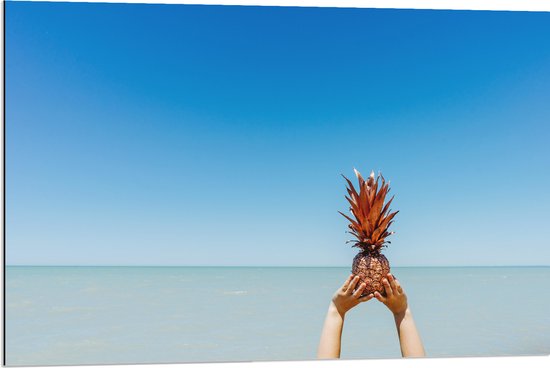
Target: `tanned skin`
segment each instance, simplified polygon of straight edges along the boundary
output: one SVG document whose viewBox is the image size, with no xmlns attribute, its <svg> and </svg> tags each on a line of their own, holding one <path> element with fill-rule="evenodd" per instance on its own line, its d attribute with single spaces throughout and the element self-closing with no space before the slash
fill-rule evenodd
<svg viewBox="0 0 550 368">
<path fill-rule="evenodd" d="M 346 313 L 359 304 L 375 298 L 384 304 L 393 314 L 397 330 L 401 351 L 403 357 L 425 357 L 425 351 L 408 304 L 406 295 L 398 280 L 388 272 L 387 277 L 383 279 L 383 283 L 386 295 L 384 297 L 378 292 L 364 296 L 360 296 L 367 286 L 364 282 L 355 290 L 360 278 L 351 274 L 341 287 L 334 294 L 328 309 L 323 328 L 317 354 L 317 359 L 340 359 L 341 347 L 341 337 Z"/>
</svg>

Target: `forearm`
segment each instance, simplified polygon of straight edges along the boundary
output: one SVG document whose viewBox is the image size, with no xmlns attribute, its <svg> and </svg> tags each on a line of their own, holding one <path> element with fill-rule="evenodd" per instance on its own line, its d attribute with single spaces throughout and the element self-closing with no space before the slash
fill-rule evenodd
<svg viewBox="0 0 550 368">
<path fill-rule="evenodd" d="M 341 339 L 343 328 L 344 318 L 344 314 L 338 311 L 334 304 L 331 302 L 325 319 L 317 354 L 317 358 L 322 359 L 336 359 L 340 357 L 341 345 Z"/>
<path fill-rule="evenodd" d="M 400 342 L 401 351 L 403 357 L 424 357 L 425 353 L 423 345 L 411 312 L 408 307 L 404 312 L 394 315 L 395 321 Z"/>
</svg>

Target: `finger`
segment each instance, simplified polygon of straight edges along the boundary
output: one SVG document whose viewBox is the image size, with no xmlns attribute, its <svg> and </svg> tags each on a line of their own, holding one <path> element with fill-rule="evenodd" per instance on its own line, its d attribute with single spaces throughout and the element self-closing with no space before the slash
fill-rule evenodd
<svg viewBox="0 0 550 368">
<path fill-rule="evenodd" d="M 359 299 L 362 294 L 362 293 L 366 287 L 366 283 L 361 283 L 361 284 L 353 294 L 353 298 L 354 297 L 358 299 Z"/>
<path fill-rule="evenodd" d="M 390 283 L 390 285 L 394 294 L 397 294 L 398 292 L 397 281 L 392 274 L 388 274 L 388 279 Z"/>
<path fill-rule="evenodd" d="M 385 277 L 382 281 L 384 289 L 385 289 L 386 295 L 387 297 L 391 297 L 393 294 L 393 292 L 389 282 Z"/>
<path fill-rule="evenodd" d="M 344 292 L 346 291 L 351 281 L 354 276 L 355 275 L 351 274 L 349 276 L 344 283 L 341 288 Z"/>
<path fill-rule="evenodd" d="M 384 303 L 386 302 L 386 298 L 381 295 L 377 290 L 374 294 L 374 297 L 381 302 Z"/>
<path fill-rule="evenodd" d="M 361 297 L 358 299 L 360 303 L 361 302 L 365 302 L 373 298 L 374 298 L 374 294 L 370 293 L 372 294 L 370 294 L 366 296 Z"/>
<path fill-rule="evenodd" d="M 351 281 L 346 291 L 344 292 L 348 295 L 351 295 L 357 284 L 359 280 L 359 277 L 357 276 L 355 276 Z"/>
<path fill-rule="evenodd" d="M 400 295 L 404 293 L 402 287 L 397 279 L 395 279 L 395 282 L 397 289 L 398 294 Z"/>
</svg>

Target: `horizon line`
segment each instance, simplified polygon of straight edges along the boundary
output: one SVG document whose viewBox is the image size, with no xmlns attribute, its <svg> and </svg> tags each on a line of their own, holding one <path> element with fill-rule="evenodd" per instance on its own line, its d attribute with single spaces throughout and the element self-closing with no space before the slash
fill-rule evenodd
<svg viewBox="0 0 550 368">
<path fill-rule="evenodd" d="M 303 265 L 149 265 L 143 264 L 127 265 L 111 264 L 113 265 L 85 264 L 4 264 L 5 267 L 148 267 L 155 268 L 164 267 L 181 268 L 185 267 L 192 268 L 351 268 L 351 266 L 343 266 Z M 390 266 L 393 268 L 459 268 L 494 267 L 550 267 L 550 265 L 538 264 L 533 264 L 531 265 L 424 265 Z"/>
</svg>

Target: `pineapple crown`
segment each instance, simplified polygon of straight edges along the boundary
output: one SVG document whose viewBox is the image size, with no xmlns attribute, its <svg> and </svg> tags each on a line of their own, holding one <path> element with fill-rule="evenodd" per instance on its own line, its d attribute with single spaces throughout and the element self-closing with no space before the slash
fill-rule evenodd
<svg viewBox="0 0 550 368">
<path fill-rule="evenodd" d="M 383 176 L 379 173 L 376 179 L 373 171 L 366 181 L 356 169 L 354 170 L 359 182 L 359 194 L 349 179 L 342 175 L 349 185 L 347 189 L 349 196 L 344 196 L 350 204 L 350 212 L 354 216 L 355 220 L 339 211 L 337 211 L 350 221 L 348 232 L 357 238 L 346 242 L 354 242 L 353 247 L 360 247 L 364 252 L 374 253 L 378 253 L 386 243 L 391 244 L 386 238 L 395 232 L 389 232 L 388 228 L 392 224 L 394 216 L 400 211 L 392 212 L 389 208 L 394 196 L 384 205 L 385 198 L 390 189 Z M 381 185 L 379 188 L 379 181 L 381 178 Z"/>
</svg>

